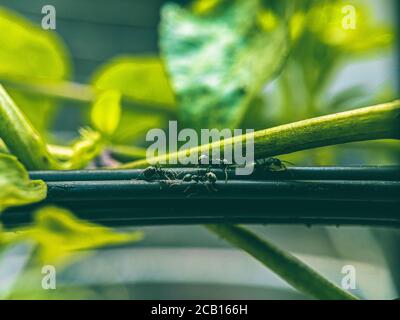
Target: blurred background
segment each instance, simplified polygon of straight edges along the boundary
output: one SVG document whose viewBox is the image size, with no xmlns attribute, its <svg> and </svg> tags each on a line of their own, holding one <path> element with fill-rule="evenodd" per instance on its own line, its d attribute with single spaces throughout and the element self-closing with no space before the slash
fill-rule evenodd
<svg viewBox="0 0 400 320">
<path fill-rule="evenodd" d="M 305 298 L 250 257 L 211 235 L 200 226 L 143 227 L 145 239 L 132 246 L 124 246 L 95 251 L 62 267 L 57 277 L 57 290 L 43 291 L 40 286 L 41 273 L 38 268 L 29 265 L 29 255 L 32 248 L 28 245 L 17 245 L 0 253 L 0 298 L 91 298 L 114 299 L 301 299 Z M 283 64 L 280 75 L 267 83 L 253 99 L 240 124 L 244 128 L 260 129 L 320 115 L 393 100 L 398 97 L 399 80 L 397 18 L 398 4 L 393 0 L 364 0 L 360 1 L 327 1 L 331 6 L 323 7 L 324 1 L 304 1 L 304 7 L 292 9 L 289 21 L 291 42 L 289 59 Z M 42 7 L 50 4 L 56 8 L 57 18 L 56 30 L 47 32 L 54 33 L 68 61 L 66 71 L 60 72 L 60 77 L 69 82 L 64 93 L 58 91 L 44 102 L 40 92 L 28 92 L 16 84 L 20 78 L 3 79 L 0 60 L 0 79 L 36 125 L 53 142 L 68 141 L 76 136 L 77 128 L 89 124 L 87 107 L 91 101 L 78 101 L 71 98 L 70 90 L 86 95 L 88 84 L 110 87 L 115 67 L 125 62 L 118 57 L 130 59 L 163 56 L 166 60 L 172 55 L 170 69 L 174 68 L 172 46 L 165 45 L 160 38 L 166 32 L 165 39 L 175 38 L 174 32 L 165 27 L 181 21 L 162 21 L 160 11 L 166 2 L 159 0 L 29 0 L 0 0 L 0 6 L 40 28 L 43 16 Z M 259 234 L 288 250 L 338 284 L 344 275 L 341 271 L 344 265 L 353 265 L 357 272 L 357 288 L 353 294 L 370 299 L 391 299 L 400 296 L 400 231 L 393 229 L 350 227 L 250 226 Z M 324 148 L 288 155 L 282 158 L 300 165 L 387 165 L 399 163 L 400 146 L 397 141 L 376 141 Z M 177 91 L 177 98 L 183 107 L 177 111 L 167 103 L 163 108 L 169 111 L 169 115 L 160 117 L 153 109 L 145 114 L 140 124 L 129 122 L 138 115 L 125 109 L 124 117 L 127 123 L 115 139 L 117 145 L 124 146 L 145 147 L 143 135 L 150 127 L 163 126 L 165 120 L 172 120 L 190 118 Z M 361 17 L 350 36 L 342 30 L 337 30 L 334 13 L 345 4 L 354 5 Z M 219 1 L 196 1 L 178 1 L 178 5 L 187 7 L 200 17 L 217 20 L 223 9 L 215 7 Z M 272 33 L 276 31 L 275 20 L 280 19 L 281 9 L 271 1 L 263 1 L 265 10 L 256 16 L 261 27 Z M 41 108 L 26 106 L 27 93 Z M 159 80 L 157 76 L 150 76 L 143 85 Z M 169 70 L 172 83 L 176 76 Z M 163 94 L 155 90 L 157 97 Z M 183 52 L 182 60 L 188 58 Z M 0 41 L 0 50 L 5 43 Z M 17 40 L 6 39 L 12 43 Z"/>
</svg>

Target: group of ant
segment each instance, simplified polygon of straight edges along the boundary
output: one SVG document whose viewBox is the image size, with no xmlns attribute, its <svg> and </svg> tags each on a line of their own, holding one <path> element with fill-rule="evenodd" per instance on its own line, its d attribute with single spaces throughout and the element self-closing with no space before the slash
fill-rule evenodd
<svg viewBox="0 0 400 320">
<path fill-rule="evenodd" d="M 225 183 L 228 183 L 228 171 L 238 166 L 233 164 L 231 164 L 225 159 L 211 159 L 206 155 L 201 155 L 198 160 L 198 168 L 197 173 L 186 173 L 177 174 L 173 169 L 164 169 L 159 166 L 150 166 L 143 170 L 143 171 L 137 179 L 143 178 L 146 181 L 156 181 L 160 182 L 161 186 L 166 186 L 171 187 L 183 183 L 187 183 L 189 184 L 185 190 L 184 193 L 191 195 L 196 194 L 199 190 L 199 188 L 204 188 L 209 192 L 217 192 L 216 183 L 218 179 L 216 174 L 211 169 L 221 169 L 225 175 Z M 258 160 L 254 163 L 256 170 L 273 171 L 282 171 L 286 170 L 286 164 L 292 164 L 292 163 L 275 158 L 267 158 L 265 159 Z M 180 174 L 184 174 L 182 178 Z"/>
</svg>

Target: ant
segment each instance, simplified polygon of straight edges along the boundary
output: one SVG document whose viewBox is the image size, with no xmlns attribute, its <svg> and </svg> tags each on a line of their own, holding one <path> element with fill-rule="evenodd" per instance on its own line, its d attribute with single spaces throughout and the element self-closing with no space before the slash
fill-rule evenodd
<svg viewBox="0 0 400 320">
<path fill-rule="evenodd" d="M 142 172 L 137 179 L 139 179 L 143 174 L 144 180 L 148 181 L 157 180 L 176 180 L 177 176 L 177 175 L 173 170 L 163 169 L 159 166 L 150 166 L 145 169 Z"/>
<path fill-rule="evenodd" d="M 203 155 L 200 156 L 198 160 L 199 166 L 203 164 L 207 164 L 210 166 L 215 166 L 215 165 L 221 169 L 222 169 L 225 175 L 225 183 L 227 183 L 228 179 L 228 169 L 233 166 L 225 159 L 210 159 L 208 155 L 203 154 Z"/>
<path fill-rule="evenodd" d="M 270 157 L 270 158 L 263 159 L 259 160 L 256 161 L 256 167 L 261 168 L 268 171 L 276 172 L 281 171 L 285 171 L 287 168 L 286 164 L 294 165 L 293 163 L 275 158 Z"/>
<path fill-rule="evenodd" d="M 191 184 L 185 189 L 184 193 L 188 193 L 190 191 L 194 188 L 197 188 L 200 184 L 204 186 L 209 192 L 217 192 L 218 190 L 215 185 L 217 181 L 217 177 L 214 173 L 209 170 L 211 169 L 208 169 L 202 173 L 201 174 L 200 170 L 198 174 L 186 174 L 182 179 L 183 182 L 186 182 Z M 190 193 L 189 196 L 193 194 L 195 193 Z"/>
</svg>

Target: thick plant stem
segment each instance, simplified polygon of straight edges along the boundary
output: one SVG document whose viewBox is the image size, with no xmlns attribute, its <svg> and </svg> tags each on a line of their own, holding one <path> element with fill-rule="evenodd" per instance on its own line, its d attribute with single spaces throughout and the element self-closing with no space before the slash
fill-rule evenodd
<svg viewBox="0 0 400 320">
<path fill-rule="evenodd" d="M 208 230 L 224 239 L 231 244 L 245 251 L 255 258 L 272 271 L 278 275 L 295 288 L 305 294 L 318 299 L 329 300 L 355 300 L 357 298 L 323 277 L 315 271 L 295 257 L 272 244 L 266 241 L 261 239 L 249 231 L 241 227 L 230 225 L 207 225 L 206 227 Z"/>
<path fill-rule="evenodd" d="M 225 146 L 240 143 L 244 144 L 249 139 L 254 139 L 254 144 L 255 158 L 262 158 L 285 154 L 303 150 L 326 146 L 351 142 L 384 139 L 400 139 L 400 99 L 392 102 L 378 105 L 329 115 L 305 120 L 230 138 L 173 153 L 161 155 L 151 159 L 142 160 L 129 163 L 122 166 L 124 168 L 141 168 L 146 166 L 150 163 L 168 164 L 170 159 L 174 159 L 192 154 L 198 154 L 207 153 L 213 150 L 220 149 L 222 153 Z"/>
<path fill-rule="evenodd" d="M 39 134 L 25 116 L 15 104 L 1 85 L 0 86 L 0 137 L 4 142 L 11 153 L 17 156 L 20 161 L 30 170 L 43 169 L 55 169 L 58 167 L 47 150 L 46 144 L 41 138 Z"/>
</svg>

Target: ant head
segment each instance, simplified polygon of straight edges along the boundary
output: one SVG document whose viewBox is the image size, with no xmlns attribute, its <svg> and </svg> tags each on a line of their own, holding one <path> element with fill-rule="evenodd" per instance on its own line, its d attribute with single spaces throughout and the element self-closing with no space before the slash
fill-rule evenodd
<svg viewBox="0 0 400 320">
<path fill-rule="evenodd" d="M 217 180 L 217 176 L 212 172 L 207 172 L 206 175 L 207 180 L 210 182 L 215 183 Z"/>
</svg>

